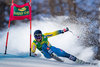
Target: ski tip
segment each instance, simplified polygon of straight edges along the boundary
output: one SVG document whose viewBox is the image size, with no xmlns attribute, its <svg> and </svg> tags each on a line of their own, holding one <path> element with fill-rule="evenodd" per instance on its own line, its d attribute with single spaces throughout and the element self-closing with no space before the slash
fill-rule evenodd
<svg viewBox="0 0 100 67">
<path fill-rule="evenodd" d="M 91 63 L 91 65 L 99 65 L 96 63 Z"/>
<path fill-rule="evenodd" d="M 94 65 L 98 65 L 98 63 L 93 63 L 87 62 L 84 64 Z"/>
</svg>

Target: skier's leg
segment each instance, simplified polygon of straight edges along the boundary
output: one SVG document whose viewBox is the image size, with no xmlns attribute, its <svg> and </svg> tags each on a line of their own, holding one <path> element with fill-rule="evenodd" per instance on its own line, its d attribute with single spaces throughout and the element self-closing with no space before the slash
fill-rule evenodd
<svg viewBox="0 0 100 67">
<path fill-rule="evenodd" d="M 65 57 L 77 63 L 83 64 L 87 63 L 85 62 L 82 60 L 81 60 L 70 54 L 61 49 L 57 48 L 53 46 L 52 45 L 51 49 L 55 54 L 61 57 Z"/>
<path fill-rule="evenodd" d="M 43 44 L 42 49 L 43 52 L 42 52 L 46 58 L 52 58 L 58 61 L 63 62 L 63 60 L 58 57 L 57 56 L 50 48 L 50 47 L 47 46 L 47 44 Z"/>
<path fill-rule="evenodd" d="M 51 58 L 51 55 L 48 53 L 47 46 L 46 44 L 43 44 L 42 49 L 42 54 L 47 58 Z"/>
<path fill-rule="evenodd" d="M 73 61 L 76 61 L 77 58 L 74 56 L 70 54 L 69 54 L 63 50 L 55 47 L 53 46 L 52 45 L 51 49 L 54 53 L 61 57 L 66 57 Z"/>
<path fill-rule="evenodd" d="M 57 56 L 64 57 L 65 57 L 77 63 L 82 64 L 87 64 L 96 65 L 96 63 L 84 62 L 86 61 L 81 60 L 70 54 L 61 49 L 57 48 L 53 46 L 50 48 Z"/>
</svg>

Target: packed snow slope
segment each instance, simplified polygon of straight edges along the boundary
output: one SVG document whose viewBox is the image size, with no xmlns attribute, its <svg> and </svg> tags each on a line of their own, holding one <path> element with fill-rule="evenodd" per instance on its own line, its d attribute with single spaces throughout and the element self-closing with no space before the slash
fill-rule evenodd
<svg viewBox="0 0 100 67">
<path fill-rule="evenodd" d="M 7 29 L 4 29 L 6 30 L 0 32 L 0 67 L 83 67 L 83 65 L 79 65 L 71 61 L 66 58 L 61 58 L 66 62 L 64 63 L 56 62 L 55 60 L 51 59 L 47 59 L 43 57 L 43 55 L 40 57 L 29 57 L 29 53 L 30 43 L 29 44 L 30 40 L 30 24 L 28 23 L 22 23 L 19 21 L 17 21 L 16 25 L 12 26 L 11 26 L 9 35 L 8 46 L 7 55 L 3 55 L 5 48 L 6 41 L 6 37 Z M 32 21 L 32 36 L 35 30 L 39 29 L 40 30 L 44 33 L 51 32 L 58 30 L 62 30 L 62 29 L 67 27 L 74 33 L 72 34 L 71 32 L 67 32 L 63 34 L 62 34 L 49 38 L 49 40 L 52 45 L 62 49 L 71 54 L 77 57 L 82 60 L 92 62 L 93 60 L 94 54 L 93 47 L 85 47 L 81 44 L 83 43 L 81 36 L 82 38 L 82 35 L 86 32 L 81 29 L 83 29 L 84 28 L 84 30 L 86 29 L 84 27 L 84 26 L 79 24 L 67 23 L 67 21 L 62 21 L 67 18 L 69 17 L 62 18 L 60 17 L 56 18 L 44 18 L 44 19 L 39 21 L 35 20 Z M 97 66 L 84 65 L 84 67 L 95 67 Z M 40 54 L 41 53 L 37 50 L 36 49 L 36 53 Z M 32 37 L 32 40 L 34 40 L 34 36 L 33 35 Z M 78 36 L 80 37 L 77 37 Z"/>
<path fill-rule="evenodd" d="M 20 57 L 16 57 L 12 56 L 13 58 L 5 58 L 0 59 L 0 67 L 96 67 L 98 66 L 88 65 L 82 65 L 76 64 L 67 60 L 67 62 L 65 63 L 58 62 L 54 60 L 49 60 L 44 58 L 40 58 L 36 57 L 37 58 L 33 57 L 23 57 L 25 58 Z M 11 57 L 11 55 L 9 55 L 10 57 Z"/>
</svg>

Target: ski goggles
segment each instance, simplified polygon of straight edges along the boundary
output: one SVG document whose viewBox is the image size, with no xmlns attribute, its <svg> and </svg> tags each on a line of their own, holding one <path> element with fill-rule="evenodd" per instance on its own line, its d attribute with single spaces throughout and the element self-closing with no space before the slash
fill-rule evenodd
<svg viewBox="0 0 100 67">
<path fill-rule="evenodd" d="M 37 39 L 41 39 L 42 38 L 42 34 L 35 34 L 35 38 Z"/>
</svg>

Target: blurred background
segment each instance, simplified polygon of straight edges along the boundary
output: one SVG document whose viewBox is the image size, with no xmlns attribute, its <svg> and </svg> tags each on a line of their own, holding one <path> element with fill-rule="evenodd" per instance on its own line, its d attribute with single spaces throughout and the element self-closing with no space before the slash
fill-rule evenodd
<svg viewBox="0 0 100 67">
<path fill-rule="evenodd" d="M 51 17 L 55 17 L 54 18 L 58 16 L 66 16 L 70 17 L 64 20 L 65 21 L 70 21 L 70 23 L 80 24 L 78 23 L 82 22 L 80 23 L 83 24 L 87 27 L 86 37 L 84 40 L 85 42 L 85 46 L 89 47 L 90 46 L 95 46 L 95 50 L 97 50 L 97 52 L 95 58 L 100 59 L 100 0 L 32 0 L 32 20 L 42 20 L 42 17 L 46 18 L 49 17 L 47 18 Z M 7 28 L 8 23 L 9 19 L 10 9 L 11 4 L 11 0 L 0 0 L 0 29 L 1 31 L 5 29 L 6 28 Z M 27 2 L 29 2 L 29 0 L 14 0 L 14 4 L 15 3 L 19 5 L 21 5 Z M 11 26 L 14 25 L 16 25 L 16 21 L 12 21 L 14 22 L 11 22 Z M 24 22 L 29 20 L 22 20 L 23 23 L 27 23 L 28 22 Z"/>
</svg>

